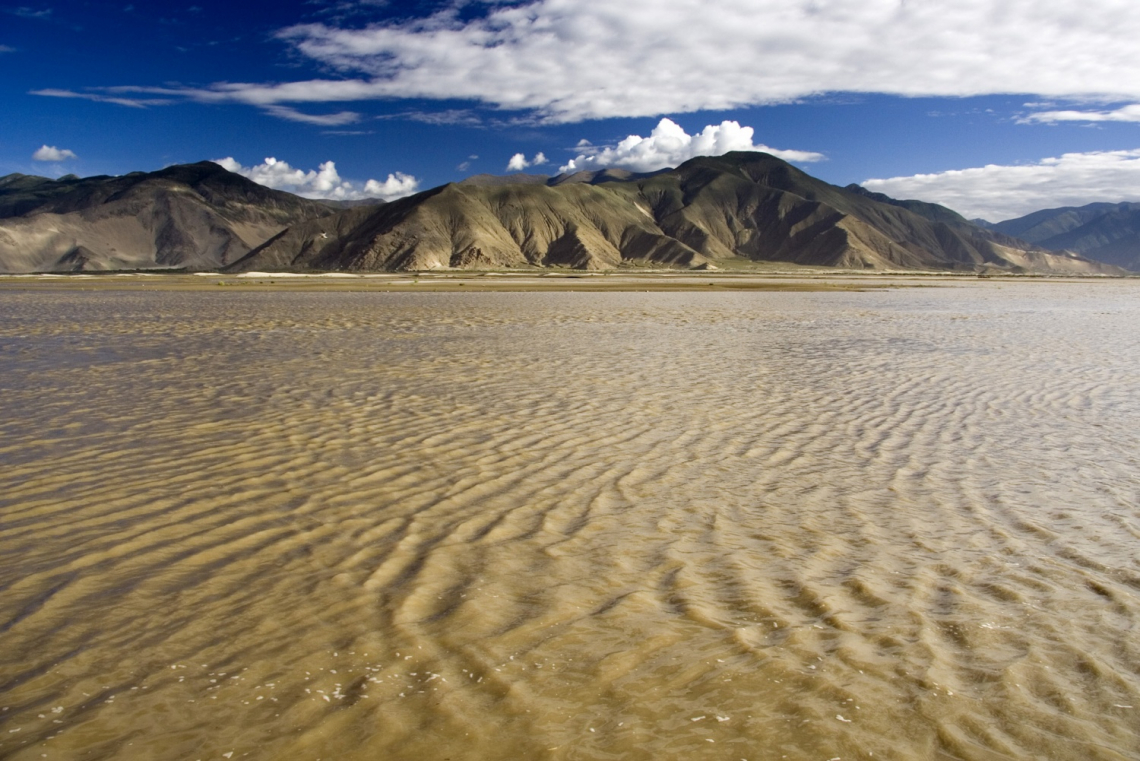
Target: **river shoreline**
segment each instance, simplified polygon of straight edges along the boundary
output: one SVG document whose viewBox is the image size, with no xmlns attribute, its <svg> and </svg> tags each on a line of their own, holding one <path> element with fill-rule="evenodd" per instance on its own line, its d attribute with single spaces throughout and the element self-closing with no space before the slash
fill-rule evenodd
<svg viewBox="0 0 1140 761">
<path fill-rule="evenodd" d="M 251 272 L 236 275 L 221 273 L 169 273 L 141 272 L 0 274 L 0 292 L 25 289 L 50 290 L 213 291 L 222 288 L 246 291 L 381 292 L 626 292 L 733 291 L 848 292 L 888 288 L 939 287 L 975 284 L 981 280 L 997 283 L 1119 283 L 1130 278 L 1019 275 L 980 275 L 973 273 L 923 272 L 869 273 L 810 269 L 806 271 L 732 272 L 648 271 L 644 272 L 492 271 L 443 271 L 412 273 L 307 273 Z"/>
</svg>

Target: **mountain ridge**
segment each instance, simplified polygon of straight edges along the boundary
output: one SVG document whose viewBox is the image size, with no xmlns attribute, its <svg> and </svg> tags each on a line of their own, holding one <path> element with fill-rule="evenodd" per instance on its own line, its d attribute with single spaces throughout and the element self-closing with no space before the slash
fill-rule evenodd
<svg viewBox="0 0 1140 761">
<path fill-rule="evenodd" d="M 55 180 L 27 175 L 10 175 L 0 179 L 0 271 L 60 271 L 153 268 L 213 269 L 235 261 L 282 230 L 303 219 L 336 213 L 329 205 L 261 186 L 210 161 L 174 166 L 151 173 L 135 172 L 120 176 L 66 177 Z"/>
<path fill-rule="evenodd" d="M 157 172 L 55 180 L 27 175 L 0 177 L 0 271 L 97 270 L 149 267 L 213 270 L 371 271 L 556 267 L 601 270 L 636 264 L 675 267 L 711 267 L 731 261 L 777 262 L 870 270 L 936 270 L 1119 274 L 1119 270 L 1070 253 L 1057 253 L 972 224 L 948 208 L 919 201 L 900 201 L 853 186 L 841 188 L 818 179 L 767 153 L 738 152 L 716 157 L 696 157 L 675 168 L 646 173 L 609 169 L 554 176 L 539 175 L 477 176 L 383 204 L 338 204 L 309 200 L 258 185 L 211 162 L 172 166 Z"/>
<path fill-rule="evenodd" d="M 769 154 L 742 152 L 692 159 L 673 169 L 641 175 L 612 170 L 551 178 L 530 174 L 522 183 L 487 177 L 446 185 L 389 205 L 369 216 L 337 221 L 315 220 L 287 231 L 229 267 L 233 271 L 273 269 L 367 271 L 460 268 L 563 267 L 606 270 L 634 262 L 683 267 L 714 266 L 717 261 L 741 259 L 862 269 L 924 269 L 1033 271 L 1110 274 L 1117 271 L 1077 256 L 1056 254 L 977 227 L 947 208 L 919 202 L 885 203 L 868 194 L 830 185 Z"/>
<path fill-rule="evenodd" d="M 1070 251 L 1132 271 L 1140 271 L 1140 203 L 1132 202 L 1106 203 L 1100 202 L 1077 207 L 1062 207 L 1040 210 L 1021 217 L 992 224 L 993 230 L 1015 236 L 1046 249 L 1056 251 Z"/>
</svg>

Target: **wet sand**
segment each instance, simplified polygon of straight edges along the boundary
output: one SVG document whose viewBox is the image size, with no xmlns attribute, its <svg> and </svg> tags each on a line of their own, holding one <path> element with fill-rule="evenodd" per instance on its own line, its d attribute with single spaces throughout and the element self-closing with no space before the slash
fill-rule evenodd
<svg viewBox="0 0 1140 761">
<path fill-rule="evenodd" d="M 1140 396 L 1140 282 L 1126 281 L 769 278 L 794 288 L 659 292 L 462 292 L 388 292 L 376 285 L 273 285 L 189 276 L 180 279 L 133 277 L 117 280 L 0 278 L 0 759 L 261 759 L 1131 759 L 1140 756 Z"/>
</svg>

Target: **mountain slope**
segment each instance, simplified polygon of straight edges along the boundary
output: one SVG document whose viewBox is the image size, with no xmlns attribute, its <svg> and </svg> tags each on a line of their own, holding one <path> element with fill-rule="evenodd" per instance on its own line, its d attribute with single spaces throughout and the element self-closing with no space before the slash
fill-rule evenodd
<svg viewBox="0 0 1140 761">
<path fill-rule="evenodd" d="M 287 227 L 306 219 L 334 213 L 327 205 L 263 187 L 208 161 L 197 164 L 174 166 L 152 173 L 133 173 L 120 177 L 62 178 L 55 180 L 18 174 L 0 178 L 0 272 L 24 272 L 54 270 L 102 270 L 132 268 L 174 268 L 213 269 L 235 261 Z"/>
<path fill-rule="evenodd" d="M 1140 272 L 1140 203 L 1096 203 L 1080 207 L 1066 207 L 1038 211 L 1019 218 L 993 224 L 994 229 L 1054 251 L 1070 250 L 1092 259 Z"/>
<path fill-rule="evenodd" d="M 445 268 L 507 268 L 533 266 L 563 266 L 584 269 L 604 269 L 620 265 L 625 249 L 630 256 L 685 265 L 704 262 L 696 253 L 666 236 L 655 226 L 646 209 L 639 209 L 606 187 L 577 184 L 556 188 L 536 184 L 478 186 L 451 184 L 391 203 L 372 212 L 314 220 L 288 230 L 236 264 L 233 269 L 421 270 Z"/>
<path fill-rule="evenodd" d="M 946 208 L 919 202 L 899 202 L 827 184 L 772 156 L 761 153 L 732 153 L 716 158 L 695 158 L 675 169 L 648 175 L 608 172 L 504 184 L 489 178 L 441 187 L 352 217 L 321 219 L 291 228 L 232 266 L 233 271 L 270 269 L 395 270 L 545 266 L 606 269 L 630 260 L 688 267 L 736 258 L 863 269 L 997 269 L 1077 273 L 1108 273 L 1116 270 L 1075 256 L 1056 254 L 977 227 Z"/>
</svg>

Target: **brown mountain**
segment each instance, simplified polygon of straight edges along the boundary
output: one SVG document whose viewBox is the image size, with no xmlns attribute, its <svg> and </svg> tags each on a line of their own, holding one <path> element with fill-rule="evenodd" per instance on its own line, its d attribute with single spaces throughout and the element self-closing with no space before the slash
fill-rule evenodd
<svg viewBox="0 0 1140 761">
<path fill-rule="evenodd" d="M 231 270 L 407 270 L 548 266 L 606 270 L 630 261 L 689 267 L 740 259 L 865 269 L 924 269 L 1033 271 L 1063 273 L 1120 273 L 1117 269 L 1070 254 L 1058 254 L 973 225 L 949 209 L 921 202 L 897 201 L 856 188 L 842 189 L 814 178 L 779 159 L 763 153 L 731 153 L 718 158 L 696 158 L 675 169 L 645 176 L 612 171 L 507 184 L 489 180 L 447 185 L 373 209 L 355 209 L 295 225 L 231 266 Z"/>
<path fill-rule="evenodd" d="M 328 205 L 264 187 L 209 162 L 173 167 L 151 173 L 133 173 L 119 177 L 100 176 L 81 179 L 70 175 L 57 180 L 23 175 L 0 177 L 0 272 L 161 268 L 214 269 L 232 263 L 286 228 L 304 220 L 335 213 Z"/>
<path fill-rule="evenodd" d="M 209 162 L 113 177 L 47 179 L 14 174 L 0 179 L 0 272 L 156 268 L 252 270 L 342 270 L 347 271 L 558 267 L 606 269 L 633 263 L 689 267 L 750 260 L 863 269 L 988 270 L 1116 274 L 1122 271 L 1070 253 L 1054 253 L 966 221 L 950 209 L 917 201 L 898 201 L 857 187 L 833 187 L 765 153 L 733 153 L 718 158 L 696 158 L 675 169 L 646 174 L 614 170 L 522 179 L 482 177 L 443 186 L 387 204 L 340 205 L 308 200 L 261 186 Z"/>
</svg>

